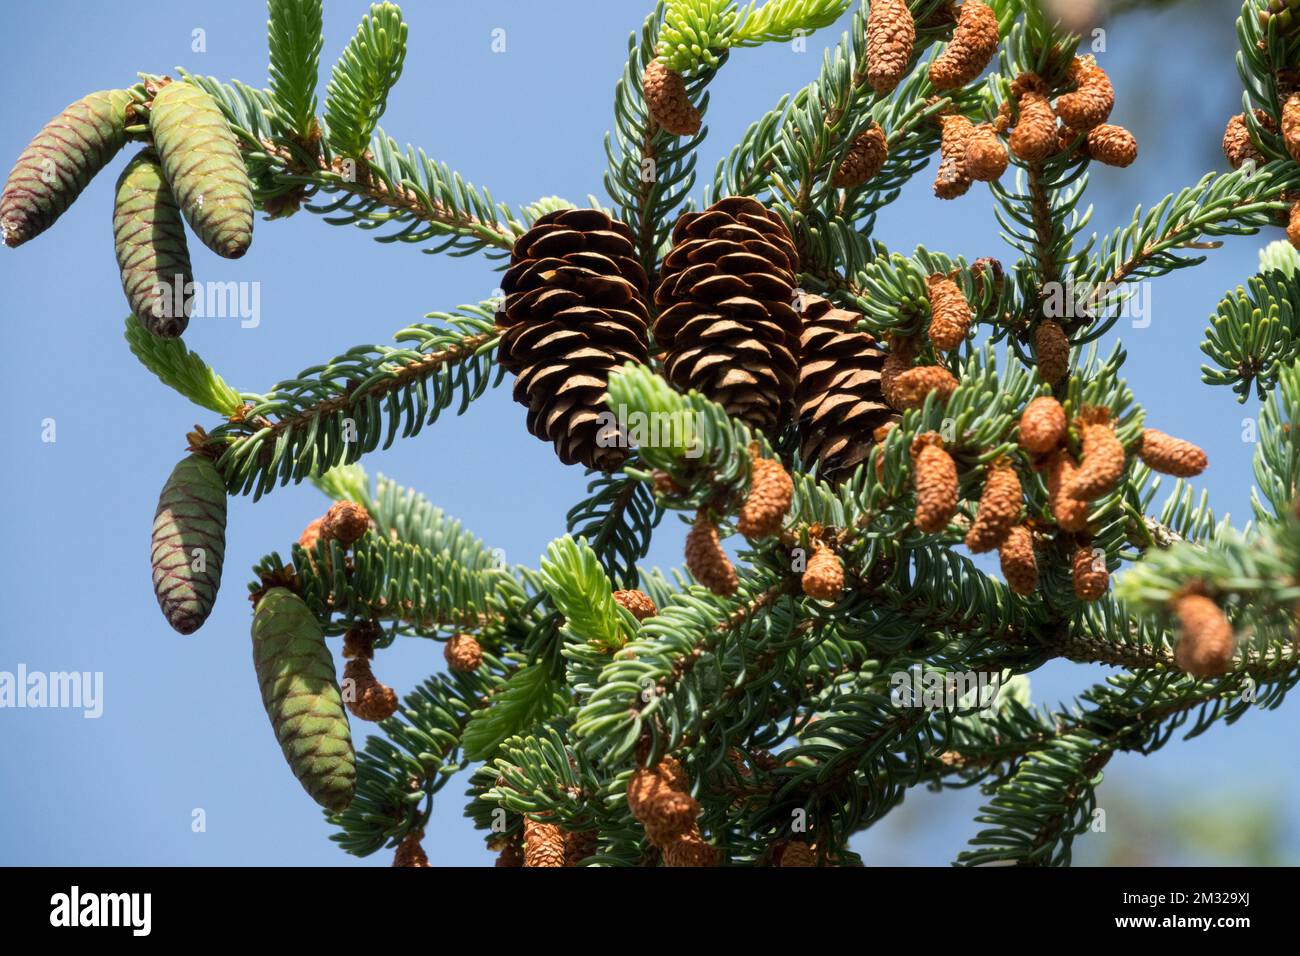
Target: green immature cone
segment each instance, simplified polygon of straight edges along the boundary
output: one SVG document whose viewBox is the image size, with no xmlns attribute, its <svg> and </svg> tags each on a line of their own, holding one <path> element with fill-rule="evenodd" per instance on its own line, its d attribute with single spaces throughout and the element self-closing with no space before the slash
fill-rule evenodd
<svg viewBox="0 0 1300 956">
<path fill-rule="evenodd" d="M 153 150 L 146 150 L 138 154 L 124 170 L 117 183 L 113 221 L 115 248 L 124 292 L 132 311 L 149 331 L 162 338 L 177 338 L 186 328 L 193 298 L 187 288 L 192 284 L 191 264 L 181 214 Z"/>
<path fill-rule="evenodd" d="M 224 483 L 214 464 L 205 456 L 189 455 L 176 466 L 163 488 L 153 526 L 151 555 L 154 589 L 162 612 L 173 628 L 182 634 L 191 634 L 200 627 L 211 611 L 219 588 L 224 554 L 227 501 Z"/>
<path fill-rule="evenodd" d="M 33 238 L 51 226 L 126 142 L 126 114 L 133 97 L 125 89 L 94 92 L 70 105 L 46 125 L 21 154 L 0 195 L 0 228 L 5 244 L 15 247 Z"/>
<path fill-rule="evenodd" d="M 285 588 L 270 588 L 255 609 L 252 628 L 254 662 L 264 704 L 287 762 L 308 793 L 326 810 L 341 811 L 352 801 L 356 782 L 355 757 L 347 718 L 336 679 L 334 663 L 320 625 L 303 600 Z"/>
<path fill-rule="evenodd" d="M 209 94 L 188 82 L 175 82 L 165 85 L 153 98 L 150 114 L 150 128 L 167 179 L 189 224 L 207 247 L 219 255 L 231 259 L 243 256 L 251 243 L 254 211 L 250 181 L 235 136 L 217 104 Z"/>
</svg>

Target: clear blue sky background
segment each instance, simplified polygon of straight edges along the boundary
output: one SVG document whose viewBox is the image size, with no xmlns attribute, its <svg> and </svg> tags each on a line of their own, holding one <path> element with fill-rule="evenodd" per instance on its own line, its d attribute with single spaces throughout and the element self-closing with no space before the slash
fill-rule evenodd
<svg viewBox="0 0 1300 956">
<path fill-rule="evenodd" d="M 327 840 L 329 828 L 287 770 L 269 730 L 252 671 L 244 584 L 257 557 L 288 546 L 325 503 L 311 487 L 280 489 L 262 502 L 231 501 L 225 589 L 203 631 L 182 639 L 165 626 L 150 590 L 147 539 L 160 485 L 183 450 L 185 431 L 212 418 L 165 389 L 136 363 L 121 338 L 125 309 L 111 247 L 111 188 L 126 157 L 119 157 L 51 231 L 20 250 L 0 250 L 4 318 L 0 365 L 8 406 L 0 421 L 6 547 L 0 551 L 0 669 L 104 671 L 106 708 L 98 721 L 70 711 L 0 711 L 0 864 L 338 864 L 350 861 Z M 515 205 L 554 193 L 578 202 L 602 190 L 602 136 L 610 124 L 613 85 L 625 62 L 627 37 L 650 9 L 647 0 L 419 2 L 404 5 L 411 33 L 405 71 L 382 125 Z M 301 214 L 285 222 L 259 222 L 251 252 L 240 262 L 222 261 L 192 242 L 196 279 L 261 282 L 263 322 L 250 330 L 229 319 L 196 320 L 185 339 L 237 387 L 257 391 L 357 344 L 381 341 L 426 313 L 489 297 L 499 276 L 481 261 L 433 257 Z M 265 84 L 265 5 L 258 1 L 7 4 L 0 88 L 17 91 L 0 104 L 0 162 L 9 163 L 51 114 L 90 90 L 131 84 L 137 71 L 166 72 L 174 67 Z M 1114 22 L 1104 60 L 1120 89 L 1116 121 L 1131 125 L 1143 143 L 1143 159 L 1129 172 L 1097 170 L 1091 192 L 1100 231 L 1223 163 L 1217 140 L 1241 96 L 1232 60 L 1234 3 L 1218 0 Z M 583 489 L 583 476 L 527 434 L 506 387 L 366 464 L 421 489 L 514 561 L 534 563 Z M 1146 759 L 1117 758 L 1100 793 L 1110 830 L 1079 841 L 1084 858 L 1115 859 L 1120 848 L 1144 847 L 1141 860 L 1225 862 L 1241 856 L 1159 842 L 1145 822 L 1194 792 L 1217 799 L 1224 825 L 1257 800 L 1281 806 L 1278 853 L 1295 861 L 1300 801 L 1295 702 Z M 1151 327 L 1121 330 L 1130 349 L 1129 377 L 1154 424 L 1206 446 L 1213 466 L 1207 481 L 1219 511 L 1247 515 L 1251 447 L 1240 440 L 1242 419 L 1257 410 L 1199 382 L 1201 332 L 1219 297 L 1253 270 L 1262 240 L 1248 239 L 1213 254 L 1211 265 L 1156 283 Z M 803 55 L 782 45 L 738 52 L 715 83 L 703 168 L 707 173 L 753 119 L 812 78 L 843 25 L 816 34 Z M 870 862 L 943 864 L 974 834 L 979 794 L 912 795 L 901 812 L 857 842 Z M 932 199 L 925 175 L 880 221 L 878 236 L 904 252 L 922 241 L 956 255 L 1004 255 L 985 190 L 952 205 Z M 461 812 L 461 787 L 452 784 L 439 799 L 425 847 L 436 862 L 477 866 L 492 862 Z M 377 672 L 402 693 L 443 662 L 437 645 L 408 640 L 383 655 Z M 1098 678 L 1102 669 L 1054 664 L 1033 676 L 1036 700 L 1060 702 Z M 326 12 L 325 70 L 354 30 L 366 4 L 331 0 Z M 651 560 L 666 566 L 678 561 L 682 532 L 670 520 L 662 529 Z M 57 420 L 57 442 L 40 441 L 45 418 Z M 506 30 L 507 52 L 491 52 L 493 29 Z M 207 832 L 190 832 L 195 807 L 206 811 Z M 206 30 L 206 53 L 190 51 L 195 28 Z"/>
</svg>

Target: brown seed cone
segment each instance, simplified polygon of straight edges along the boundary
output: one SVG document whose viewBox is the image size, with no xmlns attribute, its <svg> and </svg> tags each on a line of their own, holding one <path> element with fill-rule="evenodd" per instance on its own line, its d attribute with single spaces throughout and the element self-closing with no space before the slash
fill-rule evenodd
<svg viewBox="0 0 1300 956">
<path fill-rule="evenodd" d="M 1078 467 L 1068 449 L 1061 448 L 1055 452 L 1048 464 L 1048 477 L 1047 481 L 1050 509 L 1057 524 L 1062 530 L 1070 532 L 1081 532 L 1087 528 L 1088 512 L 1088 503 L 1072 497 L 1068 493 L 1078 471 Z"/>
<path fill-rule="evenodd" d="M 752 461 L 751 482 L 749 492 L 739 511 L 737 522 L 737 530 L 748 539 L 754 540 L 778 533 L 791 505 L 794 488 L 792 478 L 780 461 L 755 456 Z"/>
<path fill-rule="evenodd" d="M 639 590 L 615 590 L 612 595 L 614 601 L 630 612 L 639 621 L 657 615 L 657 608 L 650 596 Z"/>
<path fill-rule="evenodd" d="M 941 438 L 935 431 L 916 436 L 913 442 L 911 452 L 913 462 L 912 475 L 917 497 L 915 524 L 918 529 L 926 533 L 937 533 L 944 530 L 956 512 L 958 499 L 958 476 L 955 462 L 943 447 Z"/>
<path fill-rule="evenodd" d="M 539 822 L 525 817 L 524 828 L 524 867 L 563 867 L 565 863 L 565 834 L 559 826 L 552 824 Z"/>
<path fill-rule="evenodd" d="M 1097 65 L 1095 57 L 1077 57 L 1071 69 L 1071 79 L 1076 85 L 1077 91 L 1060 96 L 1056 102 L 1055 111 L 1068 127 L 1081 132 L 1090 130 L 1106 122 L 1114 107 L 1115 95 L 1112 83 L 1104 70 Z"/>
<path fill-rule="evenodd" d="M 999 137 L 993 125 L 988 123 L 975 126 L 966 142 L 965 169 L 972 180 L 983 182 L 994 182 L 1004 174 L 1009 164 L 1008 150 Z"/>
<path fill-rule="evenodd" d="M 990 467 L 979 503 L 976 519 L 965 538 L 965 544 L 974 554 L 986 553 L 998 547 L 1019 516 L 1023 499 L 1023 491 L 1016 470 L 1008 460 L 1000 459 Z"/>
<path fill-rule="evenodd" d="M 475 637 L 469 634 L 462 633 L 452 636 L 447 642 L 444 649 L 445 659 L 451 670 L 460 673 L 468 673 L 478 669 L 482 663 L 483 655 L 481 646 Z"/>
<path fill-rule="evenodd" d="M 716 855 L 714 850 L 704 839 L 697 828 L 679 837 L 662 849 L 663 864 L 668 867 L 712 867 L 716 865 Z"/>
<path fill-rule="evenodd" d="M 881 392 L 887 403 L 898 409 L 897 379 L 904 373 L 912 368 L 916 355 L 916 344 L 911 338 L 891 337 L 889 341 L 889 350 L 881 367 Z"/>
<path fill-rule="evenodd" d="M 876 93 L 882 95 L 892 92 L 906 75 L 916 38 L 916 25 L 906 0 L 878 0 L 871 4 L 867 25 L 866 47 L 868 64 L 868 82 Z"/>
<path fill-rule="evenodd" d="M 1125 128 L 1113 125 L 1103 124 L 1090 131 L 1087 139 L 1088 151 L 1092 158 L 1107 165 L 1122 168 L 1128 167 L 1136 161 L 1138 154 L 1138 145 L 1134 136 Z"/>
<path fill-rule="evenodd" d="M 321 520 L 319 531 L 320 537 L 326 540 L 336 540 L 343 548 L 348 548 L 363 536 L 370 528 L 370 516 L 364 507 L 354 502 L 345 500 L 333 503 Z"/>
<path fill-rule="evenodd" d="M 1114 428 L 1103 413 L 1084 414 L 1081 427 L 1082 459 L 1079 469 L 1065 490 L 1071 497 L 1083 501 L 1092 501 L 1106 494 L 1115 488 L 1124 472 L 1125 464 L 1125 450 L 1115 434 Z"/>
<path fill-rule="evenodd" d="M 1266 163 L 1266 158 L 1253 142 L 1245 114 L 1241 113 L 1231 118 L 1226 127 L 1222 143 L 1223 153 L 1234 170 L 1239 169 L 1250 160 L 1260 167 Z M 1254 114 L 1259 125 L 1270 131 L 1276 131 L 1276 125 L 1270 116 L 1261 109 L 1255 109 Z"/>
<path fill-rule="evenodd" d="M 1034 332 L 1034 350 L 1037 363 L 1037 372 L 1042 381 L 1054 386 L 1063 381 L 1070 371 L 1070 343 L 1061 325 L 1053 319 L 1045 319 L 1039 322 Z"/>
<path fill-rule="evenodd" d="M 999 548 L 999 553 L 1001 568 L 1008 585 L 1013 592 L 1023 597 L 1032 595 L 1037 587 L 1038 573 L 1031 532 L 1023 525 L 1017 525 L 1010 529 Z"/>
<path fill-rule="evenodd" d="M 975 128 L 970 120 L 960 114 L 940 117 L 941 128 L 940 161 L 933 189 L 936 197 L 945 200 L 953 200 L 966 194 L 974 181 L 967 167 L 968 145 Z"/>
<path fill-rule="evenodd" d="M 1041 455 L 1048 454 L 1057 448 L 1065 438 L 1067 427 L 1065 411 L 1060 402 L 1050 396 L 1040 396 L 1030 401 L 1022 413 L 1019 423 L 1019 445 L 1032 455 Z"/>
<path fill-rule="evenodd" d="M 806 471 L 816 466 L 819 478 L 835 484 L 846 480 L 869 455 L 874 443 L 871 437 L 877 428 L 897 417 L 884 398 L 884 367 L 887 357 L 871 336 L 856 329 L 861 315 L 839 308 L 820 296 L 804 296 L 801 360 L 796 405 L 801 460 Z"/>
<path fill-rule="evenodd" d="M 598 830 L 587 830 L 576 832 L 566 832 L 565 837 L 565 859 L 564 866 L 569 867 L 578 867 L 583 860 L 593 855 L 596 851 L 598 843 Z"/>
<path fill-rule="evenodd" d="M 663 261 L 655 302 L 661 311 L 654 325 L 655 342 L 666 350 L 663 356 L 665 375 L 681 389 L 695 389 L 753 428 L 772 433 L 789 419 L 798 377 L 800 317 L 792 306 L 799 256 L 783 220 L 750 197 L 734 196 L 720 200 L 703 212 L 681 215 L 673 230 L 672 249 Z"/>
<path fill-rule="evenodd" d="M 1180 478 L 1188 478 L 1201 474 L 1209 464 L 1206 453 L 1194 444 L 1171 436 L 1155 429 L 1147 428 L 1143 432 L 1138 454 L 1142 461 L 1155 471 Z"/>
<path fill-rule="evenodd" d="M 394 690 L 374 678 L 369 658 L 360 657 L 347 661 L 344 672 L 344 701 L 349 711 L 360 719 L 377 722 L 392 716 L 398 705 L 398 699 Z"/>
<path fill-rule="evenodd" d="M 817 866 L 815 849 L 807 843 L 802 841 L 791 841 L 781 848 L 777 865 L 781 867 L 813 867 Z"/>
<path fill-rule="evenodd" d="M 1106 566 L 1104 553 L 1096 552 L 1091 547 L 1081 547 L 1076 550 L 1072 559 L 1072 582 L 1075 595 L 1080 601 L 1095 601 L 1105 594 L 1109 586 L 1109 576 Z"/>
<path fill-rule="evenodd" d="M 828 601 L 837 601 L 842 596 L 845 578 L 843 563 L 832 549 L 820 543 L 814 546 L 814 551 L 807 564 L 801 578 L 801 585 L 804 593 L 815 600 Z"/>
<path fill-rule="evenodd" d="M 691 136 L 698 132 L 701 126 L 701 112 L 691 103 L 683 76 L 671 70 L 660 60 L 656 58 L 647 65 L 642 78 L 643 95 L 651 118 L 663 129 L 673 136 Z"/>
<path fill-rule="evenodd" d="M 1290 95 L 1283 107 L 1281 127 L 1285 146 L 1292 159 L 1300 164 L 1300 90 Z"/>
<path fill-rule="evenodd" d="M 317 518 L 312 521 L 305 527 L 298 540 L 298 544 L 305 550 L 309 552 L 314 551 L 320 538 L 323 518 Z"/>
<path fill-rule="evenodd" d="M 966 0 L 960 8 L 957 25 L 952 40 L 942 54 L 933 61 L 929 73 L 930 82 L 937 90 L 950 90 L 965 85 L 978 77 L 989 64 L 997 49 L 999 41 L 999 26 L 996 12 L 979 0 Z"/>
<path fill-rule="evenodd" d="M 1202 594 L 1190 593 L 1177 598 L 1173 609 L 1181 627 L 1181 635 L 1175 650 L 1175 663 L 1184 672 L 1201 679 L 1223 676 L 1229 670 L 1235 646 L 1233 629 L 1226 616 L 1214 601 Z"/>
<path fill-rule="evenodd" d="M 960 384 L 947 368 L 938 365 L 913 367 L 899 374 L 895 380 L 893 405 L 900 411 L 922 408 L 929 393 L 935 392 L 940 403 L 946 402 Z"/>
<path fill-rule="evenodd" d="M 878 123 L 874 123 L 871 127 L 859 135 L 850 147 L 841 163 L 832 176 L 832 185 L 837 188 L 851 188 L 867 183 L 880 173 L 888 157 L 888 144 L 886 135 Z"/>
<path fill-rule="evenodd" d="M 540 440 L 551 441 L 564 464 L 580 463 L 606 471 L 624 462 L 629 451 L 611 440 L 602 417 L 610 371 L 628 362 L 646 363 L 649 314 L 645 299 L 649 284 L 636 253 L 630 228 L 595 209 L 565 209 L 545 214 L 515 244 L 501 287 L 506 294 L 504 311 L 497 313 L 496 324 L 501 336 L 498 357 L 503 367 L 517 376 L 512 396 L 528 408 L 527 429 Z"/>
<path fill-rule="evenodd" d="M 930 276 L 927 281 L 928 296 L 931 308 L 931 317 L 928 333 L 935 350 L 947 352 L 957 348 L 964 342 L 969 332 L 973 316 L 971 308 L 961 287 L 947 276 L 936 274 Z"/>
<path fill-rule="evenodd" d="M 422 830 L 411 830 L 396 848 L 392 867 L 429 868 L 428 858 L 420 843 L 424 835 Z"/>
<path fill-rule="evenodd" d="M 685 542 L 685 560 L 687 568 L 697 581 L 718 596 L 728 597 L 735 593 L 738 586 L 738 579 L 733 565 L 722 546 L 717 527 L 702 510 L 697 515 Z"/>
<path fill-rule="evenodd" d="M 1035 163 L 1046 160 L 1058 151 L 1058 133 L 1056 117 L 1047 96 L 1035 89 L 1026 89 L 1019 97 L 1020 118 L 1010 136 L 1010 146 L 1013 153 L 1024 162 Z"/>
<path fill-rule="evenodd" d="M 1300 201 L 1296 201 L 1293 205 L 1290 212 L 1290 218 L 1287 233 L 1288 239 L 1297 250 L 1300 250 Z"/>
</svg>

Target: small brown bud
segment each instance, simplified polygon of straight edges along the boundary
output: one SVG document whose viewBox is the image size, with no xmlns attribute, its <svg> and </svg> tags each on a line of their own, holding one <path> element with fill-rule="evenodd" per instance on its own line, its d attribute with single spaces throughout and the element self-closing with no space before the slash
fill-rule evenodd
<svg viewBox="0 0 1300 956">
<path fill-rule="evenodd" d="M 447 642 L 444 649 L 445 660 L 452 671 L 460 673 L 468 673 L 478 669 L 481 665 L 483 660 L 483 654 L 481 646 L 476 638 L 471 634 L 461 633 L 452 636 Z"/>
<path fill-rule="evenodd" d="M 702 117 L 698 109 L 691 103 L 683 76 L 669 69 L 660 59 L 656 59 L 646 66 L 642 81 L 644 98 L 651 117 L 658 126 L 673 136 L 692 136 L 700 130 Z"/>
<path fill-rule="evenodd" d="M 818 543 L 808 561 L 801 579 L 803 593 L 816 600 L 827 601 L 837 601 L 842 596 L 845 578 L 842 561 L 831 548 Z"/>
<path fill-rule="evenodd" d="M 1187 593 L 1176 599 L 1173 609 L 1182 631 L 1175 652 L 1175 662 L 1182 671 L 1200 679 L 1223 676 L 1229 670 L 1235 647 L 1233 629 L 1226 616 L 1214 601 L 1201 594 Z"/>
<path fill-rule="evenodd" d="M 1230 119 L 1225 130 L 1222 145 L 1224 154 L 1233 169 L 1238 170 L 1247 162 L 1253 162 L 1258 166 L 1265 165 L 1266 158 L 1253 142 L 1245 114 L 1236 115 Z M 1270 131 L 1276 131 L 1276 125 L 1270 116 L 1261 109 L 1255 109 L 1254 114 L 1259 125 Z"/>
<path fill-rule="evenodd" d="M 855 139 L 832 178 L 832 185 L 836 188 L 851 188 L 867 183 L 880 173 L 888 157 L 888 143 L 885 133 L 877 122 Z"/>
<path fill-rule="evenodd" d="M 951 90 L 969 83 L 978 77 L 990 63 L 999 43 L 999 26 L 996 13 L 987 5 L 979 0 L 965 0 L 960 9 L 956 28 L 952 40 L 944 51 L 932 64 L 929 73 L 930 82 L 937 90 Z"/>
<path fill-rule="evenodd" d="M 1138 453 L 1142 461 L 1155 471 L 1180 478 L 1188 478 L 1201 474 L 1209 464 L 1204 451 L 1190 442 L 1175 438 L 1155 429 L 1148 428 L 1143 431 L 1142 441 Z"/>
<path fill-rule="evenodd" d="M 965 539 L 966 546 L 975 554 L 984 553 L 997 548 L 1019 516 L 1023 498 L 1021 483 L 1014 467 L 1003 458 L 990 466 L 978 507 L 976 519 Z"/>
<path fill-rule="evenodd" d="M 1011 528 L 999 547 L 999 554 L 1002 571 L 1008 585 L 1013 592 L 1023 597 L 1031 595 L 1036 591 L 1038 574 L 1032 535 L 1024 525 L 1017 525 Z"/>
<path fill-rule="evenodd" d="M 639 590 L 615 590 L 612 596 L 615 602 L 627 610 L 639 621 L 644 620 L 657 614 L 657 608 L 650 596 Z"/>
<path fill-rule="evenodd" d="M 1119 126 L 1103 124 L 1090 131 L 1087 140 L 1089 153 L 1094 159 L 1107 165 L 1122 168 L 1130 166 L 1136 161 L 1139 149 L 1136 139 L 1128 130 Z"/>
<path fill-rule="evenodd" d="M 1070 360 L 1070 344 L 1061 324 L 1051 319 L 1044 319 L 1038 323 L 1034 333 L 1034 347 L 1038 374 L 1042 381 L 1054 386 L 1062 381 L 1069 374 Z"/>
<path fill-rule="evenodd" d="M 1080 601 L 1095 601 L 1105 594 L 1109 586 L 1109 576 L 1104 553 L 1082 546 L 1074 554 L 1072 560 L 1072 582 L 1075 595 Z"/>
<path fill-rule="evenodd" d="M 937 533 L 944 530 L 956 512 L 958 497 L 958 478 L 956 464 L 942 445 L 942 439 L 937 433 L 929 432 L 915 437 L 911 450 L 913 482 L 917 493 L 915 524 L 918 529 L 926 533 Z"/>
<path fill-rule="evenodd" d="M 1034 456 L 1048 454 L 1057 448 L 1065 438 L 1067 425 L 1064 409 L 1056 399 L 1050 396 L 1040 396 L 1030 401 L 1022 413 L 1019 424 L 1019 445 Z"/>
<path fill-rule="evenodd" d="M 700 510 L 685 542 L 685 560 L 687 568 L 697 581 L 718 596 L 729 597 L 738 589 L 738 579 L 733 565 L 722 546 L 716 525 L 710 520 L 705 511 Z"/>
<path fill-rule="evenodd" d="M 1071 128 L 1081 132 L 1090 130 L 1106 122 L 1114 108 L 1115 98 L 1113 86 L 1105 71 L 1097 65 L 1094 57 L 1077 57 L 1071 69 L 1071 80 L 1076 84 L 1076 91 L 1059 97 L 1055 107 L 1057 115 Z"/>
<path fill-rule="evenodd" d="M 916 38 L 916 25 L 906 0 L 878 0 L 871 4 L 866 30 L 867 74 L 868 82 L 878 95 L 884 95 L 893 91 L 906 75 Z"/>
<path fill-rule="evenodd" d="M 370 526 L 370 517 L 365 508 L 354 502 L 345 500 L 335 502 L 327 511 L 321 520 L 320 537 L 326 540 L 336 540 L 344 548 L 350 547 L 368 531 Z"/>
<path fill-rule="evenodd" d="M 930 275 L 927 281 L 928 295 L 931 308 L 929 335 L 935 349 L 944 352 L 956 349 L 964 342 L 969 332 L 973 316 L 971 308 L 962 289 L 956 282 L 941 274 Z"/>
<path fill-rule="evenodd" d="M 753 540 L 769 536 L 779 532 L 791 505 L 794 487 L 791 477 L 780 461 L 756 456 L 752 459 L 751 482 L 749 492 L 739 512 L 736 529 L 748 539 Z"/>
</svg>

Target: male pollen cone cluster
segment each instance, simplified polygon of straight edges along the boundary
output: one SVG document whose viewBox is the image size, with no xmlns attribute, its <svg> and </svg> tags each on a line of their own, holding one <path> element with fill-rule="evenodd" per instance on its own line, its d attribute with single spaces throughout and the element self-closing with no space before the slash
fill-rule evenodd
<svg viewBox="0 0 1300 956">
<path fill-rule="evenodd" d="M 936 197 L 943 200 L 953 200 L 965 195 L 973 185 L 973 178 L 967 167 L 968 150 L 975 128 L 971 120 L 958 114 L 940 116 L 938 120 L 941 129 L 940 150 L 940 160 L 933 189 Z"/>
<path fill-rule="evenodd" d="M 1115 488 L 1122 476 L 1125 468 L 1125 449 L 1116 434 L 1108 413 L 1103 409 L 1085 409 L 1080 418 L 1082 461 L 1072 480 L 1065 489 L 1070 496 L 1081 501 L 1091 501 L 1103 496 Z"/>
<path fill-rule="evenodd" d="M 1032 535 L 1028 528 L 1021 523 L 1010 528 L 999 547 L 1000 566 L 1008 585 L 1015 594 L 1022 596 L 1033 595 L 1037 587 L 1038 575 Z"/>
<path fill-rule="evenodd" d="M 614 601 L 627 610 L 639 621 L 647 619 L 657 614 L 657 608 L 650 596 L 639 590 L 615 590 L 612 595 Z"/>
<path fill-rule="evenodd" d="M 1222 144 L 1224 154 L 1234 170 L 1238 170 L 1248 162 L 1253 162 L 1257 167 L 1266 164 L 1266 158 L 1253 141 L 1245 113 L 1232 116 L 1227 125 Z M 1254 109 L 1254 116 L 1258 124 L 1267 131 L 1276 133 L 1277 126 L 1273 119 L 1263 109 Z"/>
<path fill-rule="evenodd" d="M 801 578 L 801 586 L 804 593 L 815 600 L 828 601 L 837 601 L 842 596 L 845 579 L 843 563 L 833 549 L 820 542 L 815 542 L 813 553 L 809 559 Z"/>
<path fill-rule="evenodd" d="M 905 77 L 916 39 L 916 25 L 906 0 L 878 0 L 871 4 L 867 23 L 866 38 L 868 68 L 867 79 L 873 90 L 880 95 L 891 93 Z"/>
<path fill-rule="evenodd" d="M 915 359 L 915 343 L 906 338 L 894 337 L 881 369 L 881 389 L 883 397 L 892 407 L 901 412 L 922 407 L 932 391 L 940 402 L 947 402 L 960 383 L 947 368 L 939 365 L 912 366 Z"/>
<path fill-rule="evenodd" d="M 667 755 L 653 768 L 641 767 L 634 771 L 627 784 L 627 802 L 632 814 L 644 827 L 648 841 L 661 852 L 664 864 L 669 867 L 712 867 L 716 861 L 713 849 L 704 840 L 698 826 L 699 804 L 689 793 L 689 782 L 679 761 Z"/>
<path fill-rule="evenodd" d="M 1019 118 L 1009 140 L 1011 151 L 1024 162 L 1037 163 L 1045 161 L 1057 151 L 1058 141 L 1057 121 L 1043 83 L 1037 76 L 1030 74 L 1018 77 L 1015 85 L 1021 87 L 1018 97 Z"/>
<path fill-rule="evenodd" d="M 947 276 L 936 274 L 929 277 L 927 281 L 928 296 L 931 308 L 931 318 L 929 328 L 929 336 L 935 349 L 944 352 L 955 350 L 965 341 L 972 323 L 972 311 L 964 292 L 957 283 Z"/>
<path fill-rule="evenodd" d="M 1052 396 L 1041 396 L 1033 399 L 1026 405 L 1019 422 L 1019 445 L 1033 456 L 1047 455 L 1057 448 L 1066 437 L 1067 421 L 1063 406 Z"/>
<path fill-rule="evenodd" d="M 459 673 L 469 673 L 477 670 L 482 663 L 483 655 L 481 646 L 474 636 L 466 633 L 461 633 L 452 636 L 446 643 L 444 650 L 445 660 L 452 671 Z"/>
<path fill-rule="evenodd" d="M 685 562 L 688 570 L 697 581 L 718 596 L 728 597 L 735 593 L 740 583 L 733 565 L 722 546 L 718 529 L 703 508 L 697 515 L 685 543 Z"/>
<path fill-rule="evenodd" d="M 942 438 L 933 431 L 916 436 L 911 447 L 912 474 L 917 496 L 915 526 L 924 533 L 937 533 L 944 530 L 956 512 L 958 500 L 958 476 L 955 462 L 943 447 Z"/>
<path fill-rule="evenodd" d="M 1000 545 L 1019 517 L 1023 496 L 1022 486 L 1014 466 L 1007 459 L 999 459 L 990 466 L 983 491 L 978 505 L 976 519 L 965 538 L 965 543 L 971 552 L 977 554 L 992 551 Z"/>
<path fill-rule="evenodd" d="M 1053 319 L 1043 319 L 1038 324 L 1034 333 L 1034 349 L 1038 374 L 1042 381 L 1054 386 L 1064 380 L 1068 374 L 1070 363 L 1070 346 L 1068 338 L 1061 325 Z"/>
<path fill-rule="evenodd" d="M 857 136 L 832 176 L 832 185 L 836 188 L 851 188 L 867 183 L 879 174 L 888 158 L 888 141 L 883 129 L 878 123 L 873 123 L 871 127 Z"/>
<path fill-rule="evenodd" d="M 791 477 L 780 461 L 761 457 L 755 452 L 752 456 L 750 490 L 738 513 L 737 530 L 748 539 L 754 540 L 778 533 L 792 502 L 794 486 Z"/>
<path fill-rule="evenodd" d="M 1203 594 L 1192 592 L 1183 594 L 1175 599 L 1173 610 L 1181 629 L 1180 639 L 1175 649 L 1175 663 L 1184 672 L 1201 679 L 1223 676 L 1229 670 L 1235 645 L 1232 626 L 1223 612 L 1213 600 Z"/>
<path fill-rule="evenodd" d="M 344 693 L 344 702 L 350 712 L 360 719 L 377 722 L 387 719 L 397 710 L 398 700 L 395 691 L 375 678 L 372 669 L 374 626 L 360 625 L 349 630 L 344 639 L 343 655 L 347 661 L 344 672 L 345 686 L 351 687 L 351 693 Z"/>
<path fill-rule="evenodd" d="M 397 847 L 392 864 L 393 867 L 416 868 L 427 868 L 430 864 L 427 856 L 421 844 L 424 832 L 420 830 L 411 830 Z"/>
<path fill-rule="evenodd" d="M 936 90 L 947 91 L 966 85 L 978 77 L 991 62 L 999 44 L 999 27 L 996 13 L 987 5 L 979 0 L 965 0 L 960 9 L 952 40 L 931 65 L 928 77 Z"/>
<path fill-rule="evenodd" d="M 660 127 L 673 136 L 689 136 L 699 132 L 701 125 L 701 114 L 690 101 L 684 78 L 678 73 L 669 69 L 660 59 L 656 58 L 647 65 L 642 78 L 643 94 L 650 116 Z"/>
<path fill-rule="evenodd" d="M 1072 556 L 1072 584 L 1076 597 L 1083 601 L 1095 601 L 1105 594 L 1109 586 L 1109 575 L 1106 566 L 1104 553 L 1089 547 L 1079 547 Z"/>
<path fill-rule="evenodd" d="M 1138 454 L 1142 461 L 1155 471 L 1179 478 L 1189 478 L 1201 474 L 1208 467 L 1208 458 L 1204 451 L 1192 443 L 1175 438 L 1155 429 L 1147 428 L 1143 432 Z"/>
</svg>

